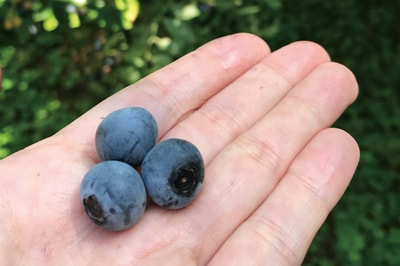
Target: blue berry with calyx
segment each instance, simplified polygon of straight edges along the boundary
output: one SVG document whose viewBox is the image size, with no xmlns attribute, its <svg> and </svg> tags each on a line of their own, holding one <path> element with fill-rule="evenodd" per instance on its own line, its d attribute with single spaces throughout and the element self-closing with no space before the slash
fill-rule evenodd
<svg viewBox="0 0 400 266">
<path fill-rule="evenodd" d="M 97 153 L 102 160 L 116 160 L 125 162 L 135 167 L 140 165 L 145 156 L 156 143 L 158 135 L 158 129 L 156 121 L 149 111 L 140 107 L 130 107 L 117 110 L 111 113 L 102 120 L 97 129 L 95 139 Z"/>
<path fill-rule="evenodd" d="M 147 191 L 153 202 L 162 207 L 170 209 L 177 209 L 182 208 L 190 204 L 196 198 L 200 191 L 204 180 L 204 162 L 200 151 L 191 143 L 182 139 L 168 139 L 156 144 L 149 152 L 144 159 L 141 168 L 141 174 Z"/>
<path fill-rule="evenodd" d="M 137 171 L 131 166 L 123 162 L 117 161 L 105 161 L 97 164 L 87 172 L 81 183 L 80 192 L 81 200 L 86 213 L 91 220 L 96 224 L 108 230 L 115 231 L 119 231 L 127 229 L 137 223 L 144 213 L 146 206 L 147 197 L 145 187 L 141 177 Z"/>
</svg>

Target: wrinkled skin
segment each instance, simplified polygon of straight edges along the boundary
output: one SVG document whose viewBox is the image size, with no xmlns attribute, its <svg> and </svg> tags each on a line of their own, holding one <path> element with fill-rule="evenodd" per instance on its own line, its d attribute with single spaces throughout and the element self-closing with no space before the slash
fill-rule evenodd
<svg viewBox="0 0 400 266">
<path fill-rule="evenodd" d="M 359 159 L 359 151 L 356 142 L 344 131 L 329 127 L 358 95 L 357 83 L 352 73 L 342 65 L 332 62 L 324 49 L 314 43 L 303 41 L 290 44 L 271 53 L 267 45 L 257 37 L 247 34 L 237 34 L 215 40 L 103 101 L 58 133 L 0 161 L 0 236 L 0 256 L 4 265 L 205 265 L 300 265 L 314 236 L 349 184 Z M 141 106 L 149 110 L 156 118 L 161 139 L 174 137 L 187 139 L 198 147 L 206 161 L 205 182 L 199 197 L 189 207 L 176 211 L 167 210 L 151 205 L 141 220 L 131 229 L 119 233 L 104 231 L 87 219 L 79 198 L 79 185 L 84 175 L 99 159 L 95 153 L 94 137 L 96 128 L 102 118 L 114 110 L 130 106 Z"/>
</svg>

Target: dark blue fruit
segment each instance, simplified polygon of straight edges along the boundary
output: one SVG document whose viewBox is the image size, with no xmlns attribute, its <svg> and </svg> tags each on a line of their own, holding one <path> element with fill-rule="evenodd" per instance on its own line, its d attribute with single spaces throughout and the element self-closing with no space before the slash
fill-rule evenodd
<svg viewBox="0 0 400 266">
<path fill-rule="evenodd" d="M 198 149 L 190 142 L 180 139 L 168 139 L 155 145 L 146 156 L 143 161 L 141 171 L 142 177 L 149 195 L 153 202 L 162 207 L 170 209 L 177 209 L 185 207 L 193 201 L 200 191 L 204 180 L 204 163 L 201 155 Z"/>
<path fill-rule="evenodd" d="M 116 160 L 125 162 L 133 166 L 139 166 L 147 153 L 155 144 L 157 140 L 158 131 L 156 122 L 152 115 L 145 109 L 138 107 L 132 107 L 114 111 L 104 118 L 97 128 L 95 141 L 97 152 L 102 160 Z"/>
<path fill-rule="evenodd" d="M 145 187 L 139 173 L 132 167 L 125 163 L 117 161 L 105 161 L 97 164 L 85 175 L 82 181 L 80 189 L 80 194 L 86 213 L 93 222 L 109 230 L 116 231 L 127 229 L 137 222 L 143 215 L 145 210 L 147 197 Z"/>
</svg>

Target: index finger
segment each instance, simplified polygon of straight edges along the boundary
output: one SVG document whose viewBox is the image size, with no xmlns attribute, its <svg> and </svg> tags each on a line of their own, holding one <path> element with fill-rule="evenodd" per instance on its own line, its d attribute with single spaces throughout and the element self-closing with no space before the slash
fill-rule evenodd
<svg viewBox="0 0 400 266">
<path fill-rule="evenodd" d="M 266 43 L 256 36 L 242 33 L 231 35 L 217 39 L 208 43 L 158 71 L 148 76 L 136 83 L 127 87 L 100 103 L 60 132 L 63 136 L 77 143 L 93 144 L 95 130 L 102 117 L 117 109 L 132 106 L 144 107 L 152 113 L 156 120 L 159 128 L 159 137 L 163 135 L 183 117 L 198 108 L 212 96 L 239 77 L 249 69 L 263 59 L 270 51 Z"/>
</svg>

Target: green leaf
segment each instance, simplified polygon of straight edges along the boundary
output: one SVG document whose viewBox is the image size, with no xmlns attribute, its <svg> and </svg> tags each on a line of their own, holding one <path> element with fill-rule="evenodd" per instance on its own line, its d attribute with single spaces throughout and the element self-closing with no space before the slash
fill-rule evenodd
<svg viewBox="0 0 400 266">
<path fill-rule="evenodd" d="M 177 17 L 181 19 L 182 20 L 191 20 L 197 17 L 201 14 L 199 9 L 198 9 L 197 5 L 193 4 L 189 4 L 184 6 L 177 12 Z"/>
</svg>

